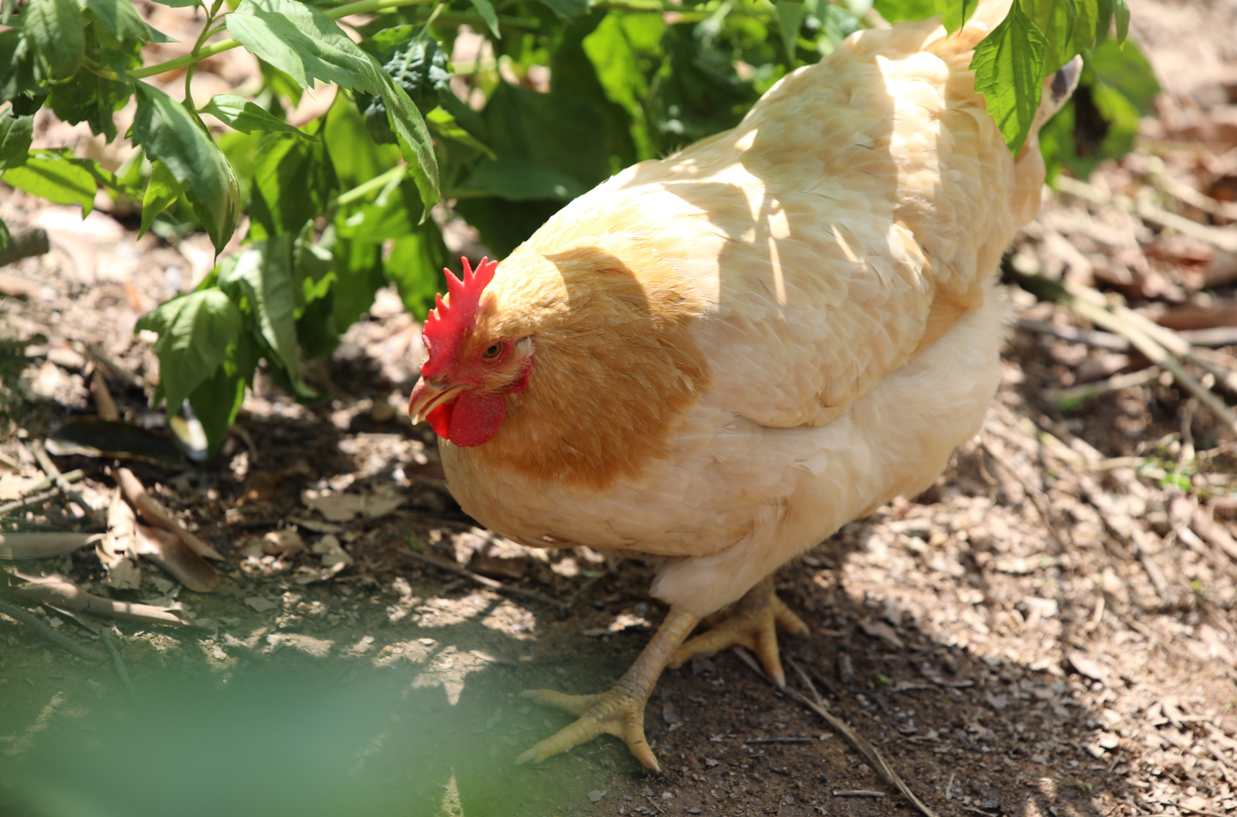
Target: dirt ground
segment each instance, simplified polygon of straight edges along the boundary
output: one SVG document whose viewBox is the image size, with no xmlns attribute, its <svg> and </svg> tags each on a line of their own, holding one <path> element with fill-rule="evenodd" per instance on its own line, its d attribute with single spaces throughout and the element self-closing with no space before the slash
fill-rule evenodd
<svg viewBox="0 0 1237 817">
<path fill-rule="evenodd" d="M 513 757 L 570 720 L 516 696 L 526 687 L 599 692 L 626 670 L 665 612 L 646 595 L 657 563 L 575 551 L 528 551 L 474 526 L 446 492 L 432 433 L 410 426 L 404 410 L 421 356 L 419 330 L 387 291 L 329 361 L 307 376 L 335 398 L 319 407 L 301 407 L 260 376 L 222 455 L 205 465 L 122 462 L 181 523 L 220 551 L 218 591 L 195 594 L 145 560 L 121 590 L 92 545 L 53 559 L 0 562 L 0 585 L 54 573 L 101 597 L 170 609 L 196 627 L 64 615 L 0 591 L 0 597 L 105 660 L 78 657 L 0 613 L 0 813 L 31 816 L 168 814 L 737 815 L 914 814 L 914 808 L 833 728 L 794 698 L 776 690 L 733 650 L 664 674 L 647 711 L 647 731 L 665 772 L 648 774 L 616 739 L 603 738 L 538 766 L 515 767 Z M 1237 461 L 1234 431 L 1120 336 L 1096 330 L 1068 309 L 1011 287 L 1017 321 L 1005 352 L 1005 380 L 983 428 L 931 490 L 857 521 L 776 575 L 781 595 L 813 628 L 807 637 L 782 639 L 794 690 L 814 695 L 874 746 L 935 813 L 1060 817 L 1237 814 Z M 1134 3 L 1134 29 L 1168 88 L 1132 157 L 1097 171 L 1089 186 L 1054 196 L 1011 254 L 1010 267 L 1095 288 L 1170 327 L 1214 367 L 1188 369 L 1230 402 L 1237 371 L 1234 294 L 1237 263 L 1237 61 L 1237 5 Z M 100 530 L 115 491 L 114 459 L 52 446 L 53 460 L 94 515 L 46 485 L 36 451 L 66 423 L 96 413 L 90 373 L 102 372 L 124 418 L 166 436 L 167 420 L 147 402 L 158 371 L 149 336 L 132 331 L 139 315 L 198 280 L 212 261 L 204 238 L 136 240 L 131 217 L 54 208 L 0 187 L 0 215 L 11 228 L 46 227 L 53 251 L 2 271 L 34 284 L 24 298 L 0 296 L 0 531 Z M 490 587 L 417 558 L 424 556 L 489 577 Z M 1162 218 L 1165 210 L 1202 226 L 1199 231 Z"/>
</svg>

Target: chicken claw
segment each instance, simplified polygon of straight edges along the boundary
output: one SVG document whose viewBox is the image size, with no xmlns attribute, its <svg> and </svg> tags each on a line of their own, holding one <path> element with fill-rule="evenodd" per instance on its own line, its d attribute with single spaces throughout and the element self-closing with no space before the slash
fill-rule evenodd
<svg viewBox="0 0 1237 817">
<path fill-rule="evenodd" d="M 771 575 L 757 584 L 740 599 L 723 619 L 709 630 L 679 647 L 668 666 L 675 669 L 698 654 L 716 652 L 731 646 L 743 646 L 755 653 L 770 678 L 781 688 L 786 688 L 785 674 L 781 664 L 776 632 L 776 624 L 792 635 L 807 635 L 809 628 L 776 594 Z"/>
<path fill-rule="evenodd" d="M 624 740 L 637 759 L 646 767 L 654 771 L 660 771 L 660 766 L 645 737 L 644 730 L 644 712 L 649 697 L 658 679 L 679 646 L 700 620 L 697 616 L 672 609 L 646 647 L 628 670 L 610 691 L 592 695 L 570 695 L 550 690 L 526 690 L 520 695 L 539 704 L 554 707 L 578 716 L 578 720 L 518 756 L 515 763 L 539 762 L 589 741 L 603 734 L 612 734 Z"/>
</svg>

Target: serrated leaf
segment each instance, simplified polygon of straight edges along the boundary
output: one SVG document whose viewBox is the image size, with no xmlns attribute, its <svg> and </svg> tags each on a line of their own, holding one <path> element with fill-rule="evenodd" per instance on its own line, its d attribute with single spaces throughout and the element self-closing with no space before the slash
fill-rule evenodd
<svg viewBox="0 0 1237 817">
<path fill-rule="evenodd" d="M 422 221 L 423 205 L 414 181 L 406 175 L 392 179 L 392 184 L 377 192 L 372 201 L 359 202 L 342 208 L 336 221 L 338 237 L 381 243 L 388 239 L 397 239 L 415 230 Z"/>
<path fill-rule="evenodd" d="M 213 376 L 225 359 L 228 346 L 237 340 L 242 326 L 241 312 L 221 289 L 212 288 L 191 293 L 166 302 L 137 322 L 137 328 L 153 330 L 160 335 L 153 348 L 160 361 L 160 392 L 166 401 L 168 416 L 174 415 L 188 396 L 204 381 Z"/>
<path fill-rule="evenodd" d="M 306 134 L 297 128 L 278 119 L 270 113 L 253 102 L 238 96 L 227 94 L 217 94 L 206 105 L 200 108 L 201 112 L 213 115 L 234 129 L 247 134 L 256 131 L 267 131 L 292 133 L 311 141 L 317 141 L 316 137 Z"/>
<path fill-rule="evenodd" d="M 152 164 L 152 172 L 143 196 L 139 238 L 147 232 L 157 217 L 179 198 L 186 188 L 185 184 L 177 180 L 163 162 L 155 160 Z"/>
<path fill-rule="evenodd" d="M 805 15 L 804 3 L 790 0 L 778 0 L 776 7 L 780 32 L 784 48 L 791 67 L 793 68 L 796 63 L 795 51 L 799 32 Z"/>
<path fill-rule="evenodd" d="M 452 140 L 469 147 L 494 159 L 494 153 L 488 146 L 464 128 L 460 124 L 451 113 L 440 107 L 434 109 L 427 114 L 426 119 L 427 124 L 432 131 L 439 136 Z"/>
<path fill-rule="evenodd" d="M 494 7 L 489 0 L 471 0 L 472 4 L 474 8 L 482 18 L 496 39 L 501 39 L 498 20 Z"/>
<path fill-rule="evenodd" d="M 401 148 L 418 177 L 418 185 L 427 206 L 438 200 L 439 172 L 430 137 L 422 116 L 405 92 L 381 68 L 373 57 L 358 47 L 332 20 L 317 10 L 293 0 L 243 0 L 239 9 L 226 17 L 230 33 L 250 52 L 285 72 L 306 88 L 312 79 L 321 79 L 351 89 L 382 96 L 396 132 L 401 138 Z"/>
<path fill-rule="evenodd" d="M 292 232 L 249 244 L 233 263 L 222 265 L 217 285 L 239 299 L 240 295 L 247 298 L 252 309 L 252 316 L 261 337 L 277 359 L 267 362 L 276 363 L 284 369 L 299 392 L 302 388 L 297 344 L 292 264 L 292 245 L 297 236 Z"/>
<path fill-rule="evenodd" d="M 115 81 L 89 72 L 80 72 L 71 81 L 52 85 L 47 104 L 62 120 L 71 124 L 87 122 L 95 135 L 103 135 L 110 141 L 117 137 L 114 115 L 127 102 L 133 91 L 131 83 Z"/>
<path fill-rule="evenodd" d="M 229 33 L 251 53 L 283 71 L 304 88 L 310 88 L 314 79 L 338 84 L 343 87 L 375 94 L 382 93 L 384 89 L 383 75 L 376 63 L 347 36 L 335 21 L 313 8 L 293 0 L 243 0 L 239 7 L 225 18 Z"/>
<path fill-rule="evenodd" d="M 938 0 L 938 8 L 941 14 L 942 22 L 948 33 L 954 33 L 963 27 L 973 14 L 978 5 L 978 0 Z"/>
<path fill-rule="evenodd" d="M 11 186 L 60 204 L 77 204 L 82 207 L 83 218 L 91 212 L 98 187 L 92 174 L 76 164 L 54 155 L 29 156 L 23 165 L 6 170 L 0 177 Z"/>
<path fill-rule="evenodd" d="M 205 228 L 217 252 L 224 247 L 233 235 L 239 213 L 239 187 L 234 171 L 213 140 L 196 122 L 185 108 L 161 91 L 140 81 L 134 84 L 137 93 L 138 104 L 131 135 L 134 143 L 143 147 L 149 159 L 162 161 L 175 179 L 185 185 L 195 213 Z"/>
<path fill-rule="evenodd" d="M 25 164 L 32 142 L 33 116 L 13 117 L 8 112 L 0 113 L 0 171 Z"/>
<path fill-rule="evenodd" d="M 343 327 L 350 326 L 373 304 L 375 292 L 386 283 L 382 258 L 382 245 L 378 243 L 339 238 L 332 246 L 334 269 L 338 282 L 334 289 L 333 315 L 337 326 Z"/>
<path fill-rule="evenodd" d="M 121 43 L 146 42 L 163 43 L 175 41 L 173 39 L 153 28 L 143 20 L 134 7 L 131 0 L 86 0 L 86 9 L 97 21 Z"/>
<path fill-rule="evenodd" d="M 24 33 L 33 43 L 39 57 L 46 65 L 53 79 L 66 79 L 74 74 L 81 65 L 85 51 L 84 23 L 80 7 L 75 0 L 30 0 L 24 12 Z"/>
<path fill-rule="evenodd" d="M 989 114 L 993 117 L 1012 152 L 1017 154 L 1028 136 L 1040 100 L 1047 44 L 1044 36 L 1016 3 L 1006 18 L 976 47 L 970 67 L 976 72 L 975 89 L 984 95 Z"/>
</svg>

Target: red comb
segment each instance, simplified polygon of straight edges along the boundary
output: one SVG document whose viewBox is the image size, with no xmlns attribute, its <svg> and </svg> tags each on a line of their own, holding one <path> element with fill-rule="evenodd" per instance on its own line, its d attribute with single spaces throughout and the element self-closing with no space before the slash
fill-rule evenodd
<svg viewBox="0 0 1237 817">
<path fill-rule="evenodd" d="M 479 300 L 484 289 L 492 280 L 498 264 L 483 258 L 474 272 L 467 258 L 462 258 L 463 280 L 458 279 L 448 270 L 444 269 L 448 292 L 446 301 L 441 295 L 436 296 L 436 308 L 430 311 L 423 327 L 423 335 L 430 352 L 430 359 L 422 369 L 423 376 L 432 363 L 435 369 L 454 361 L 458 353 L 460 342 L 465 328 L 471 325 L 479 309 Z"/>
</svg>

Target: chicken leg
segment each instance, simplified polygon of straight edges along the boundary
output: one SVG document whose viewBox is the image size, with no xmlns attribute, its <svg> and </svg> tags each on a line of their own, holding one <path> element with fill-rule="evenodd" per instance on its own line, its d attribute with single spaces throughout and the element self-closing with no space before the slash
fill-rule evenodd
<svg viewBox="0 0 1237 817">
<path fill-rule="evenodd" d="M 517 757 L 516 763 L 539 762 L 591 740 L 602 734 L 611 734 L 623 739 L 639 761 L 652 771 L 660 771 L 660 766 L 644 735 L 644 712 L 648 699 L 667 664 L 676 656 L 675 652 L 699 622 L 700 617 L 672 608 L 653 637 L 632 665 L 611 690 L 593 695 L 570 695 L 550 690 L 526 690 L 520 695 L 542 705 L 554 707 L 579 716 L 578 720 L 546 739 L 541 741 Z"/>
<path fill-rule="evenodd" d="M 697 654 L 716 652 L 731 646 L 743 646 L 755 653 L 770 678 L 781 688 L 786 688 L 785 676 L 780 659 L 776 630 L 776 624 L 792 635 L 806 635 L 810 629 L 776 594 L 772 575 L 768 575 L 749 590 L 713 628 L 680 646 L 669 664 L 669 668 L 677 668 Z"/>
</svg>

